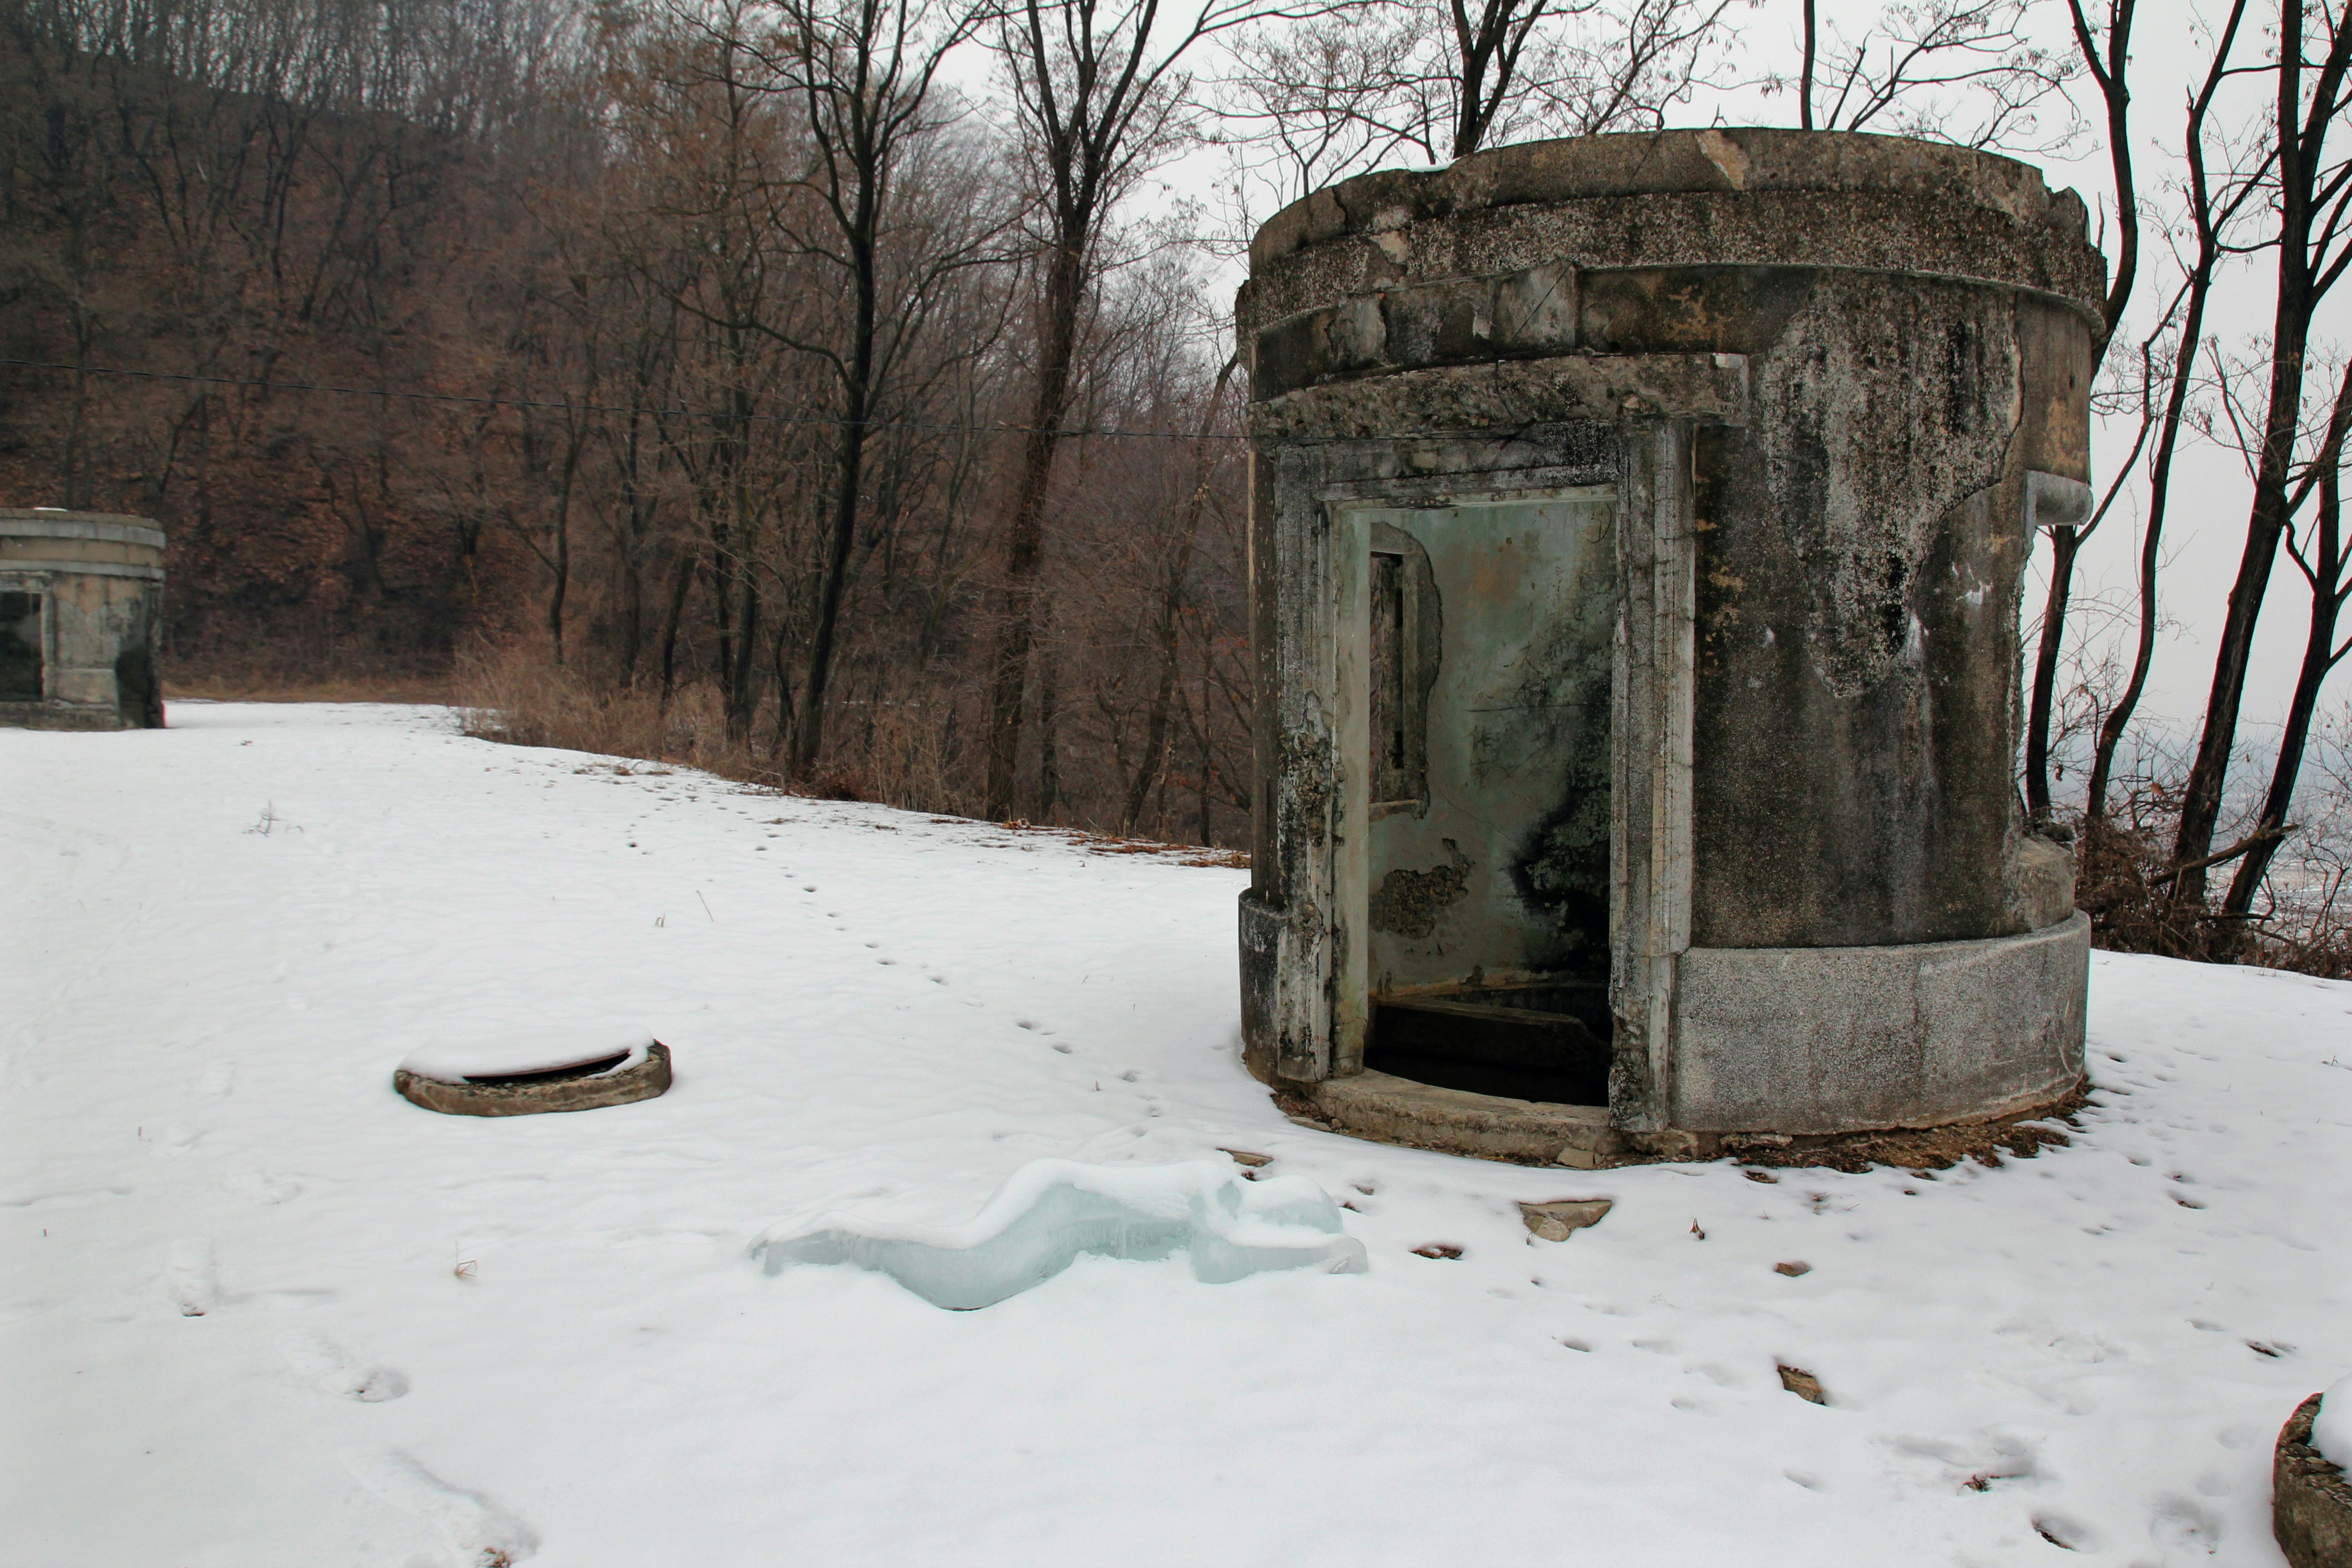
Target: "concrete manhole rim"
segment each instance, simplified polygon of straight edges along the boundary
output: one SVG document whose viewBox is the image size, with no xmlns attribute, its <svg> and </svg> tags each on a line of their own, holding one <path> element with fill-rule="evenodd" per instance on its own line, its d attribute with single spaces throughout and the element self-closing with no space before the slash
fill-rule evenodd
<svg viewBox="0 0 2352 1568">
<path fill-rule="evenodd" d="M 658 1040 L 647 1044 L 643 1060 L 612 1070 L 567 1076 L 560 1072 L 535 1076 L 524 1082 L 450 1082 L 399 1068 L 394 1073 L 394 1087 L 403 1098 L 422 1108 L 445 1114 L 492 1117 L 583 1110 L 635 1102 L 660 1096 L 672 1085 L 670 1049 Z"/>
<path fill-rule="evenodd" d="M 2274 1453 L 2273 1533 L 2293 1568 L 2341 1568 L 2352 1560 L 2352 1489 L 2343 1468 L 2329 1461 L 2310 1445 L 2313 1424 L 2321 1407 L 2322 1394 L 2315 1394 L 2304 1400 L 2283 1427 Z"/>
</svg>

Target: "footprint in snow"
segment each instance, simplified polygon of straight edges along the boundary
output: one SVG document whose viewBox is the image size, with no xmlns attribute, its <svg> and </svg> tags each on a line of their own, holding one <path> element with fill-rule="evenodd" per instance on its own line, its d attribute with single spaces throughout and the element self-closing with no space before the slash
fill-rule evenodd
<svg viewBox="0 0 2352 1568">
<path fill-rule="evenodd" d="M 255 1203 L 272 1206 L 282 1204 L 300 1194 L 303 1190 L 300 1184 L 291 1178 L 267 1171 L 250 1171 L 233 1174 L 224 1180 L 222 1186 L 233 1194 Z"/>
<path fill-rule="evenodd" d="M 202 1132 L 176 1121 L 161 1129 L 158 1133 L 151 1135 L 142 1132 L 142 1138 L 148 1142 L 150 1154 L 160 1157 L 175 1157 L 186 1154 L 205 1136 Z"/>
<path fill-rule="evenodd" d="M 79 1206 L 102 1201 L 110 1197 L 128 1195 L 133 1189 L 126 1184 L 110 1186 L 61 1190 L 0 1201 L 0 1206 L 21 1208 Z"/>
<path fill-rule="evenodd" d="M 389 1504 L 433 1523 L 462 1568 L 510 1568 L 535 1553 L 540 1539 L 527 1523 L 481 1494 L 457 1488 L 435 1477 L 404 1451 L 346 1449 L 340 1456 L 346 1469 L 368 1490 Z"/>
<path fill-rule="evenodd" d="M 322 1336 L 311 1332 L 293 1331 L 279 1336 L 276 1346 L 290 1372 L 304 1384 L 326 1394 L 371 1404 L 400 1398 L 409 1390 L 406 1376 L 395 1369 L 367 1363 Z"/>
<path fill-rule="evenodd" d="M 2212 1555 L 2223 1532 L 2222 1518 L 2193 1501 L 2175 1494 L 2162 1500 L 2148 1528 L 2151 1540 L 2160 1547 Z"/>
<path fill-rule="evenodd" d="M 207 1316 L 218 1303 L 218 1292 L 212 1244 L 208 1239 L 190 1238 L 174 1243 L 158 1284 L 166 1301 L 185 1317 Z"/>
<path fill-rule="evenodd" d="M 237 1079 L 237 1064 L 232 1060 L 216 1060 L 207 1065 L 203 1077 L 201 1087 L 205 1094 L 217 1098 L 226 1097 L 234 1092 Z"/>
</svg>

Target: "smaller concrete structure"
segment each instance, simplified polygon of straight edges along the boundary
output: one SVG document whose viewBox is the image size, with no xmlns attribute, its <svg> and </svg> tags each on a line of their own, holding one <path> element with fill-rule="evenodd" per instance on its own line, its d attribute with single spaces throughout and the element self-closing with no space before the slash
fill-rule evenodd
<svg viewBox="0 0 2352 1568">
<path fill-rule="evenodd" d="M 165 535 L 152 521 L 136 517 L 37 509 L 0 510 L 0 725 L 56 730 L 161 728 L 163 722 L 159 652 Z"/>
</svg>

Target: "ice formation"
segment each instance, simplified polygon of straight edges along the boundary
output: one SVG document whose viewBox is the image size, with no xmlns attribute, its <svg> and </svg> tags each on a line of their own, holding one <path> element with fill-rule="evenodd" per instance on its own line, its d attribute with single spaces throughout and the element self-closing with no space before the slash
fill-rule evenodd
<svg viewBox="0 0 2352 1568">
<path fill-rule="evenodd" d="M 400 1069 L 424 1079 L 457 1085 L 483 1079 L 550 1073 L 618 1058 L 594 1077 L 623 1071 L 644 1062 L 656 1037 L 640 1029 L 625 1035 L 590 1037 L 596 1043 L 584 1047 L 578 1034 L 552 1036 L 544 1033 L 516 1038 L 436 1043 L 419 1048 L 399 1064 Z"/>
<path fill-rule="evenodd" d="M 2352 1470 L 2352 1375 L 2344 1376 L 2325 1392 L 2320 1409 L 2314 1419 L 2310 1446 L 2325 1458 L 2347 1470 Z"/>
<path fill-rule="evenodd" d="M 1102 1166 L 1042 1158 L 1015 1172 L 967 1224 L 941 1226 L 867 1223 L 833 1215 L 815 1229 L 757 1240 L 751 1250 L 772 1276 L 793 1265 L 852 1263 L 886 1273 L 934 1305 L 953 1310 L 976 1310 L 1006 1300 L 1063 1271 L 1082 1253 L 1137 1260 L 1161 1259 L 1181 1249 L 1188 1254 L 1196 1279 L 1222 1284 L 1264 1270 L 1312 1267 L 1331 1273 L 1360 1273 L 1368 1267 L 1363 1244 L 1344 1235 L 1338 1209 L 1322 1190 L 1303 1175 L 1245 1180 L 1225 1161 L 1205 1161 L 1158 1166 Z"/>
</svg>

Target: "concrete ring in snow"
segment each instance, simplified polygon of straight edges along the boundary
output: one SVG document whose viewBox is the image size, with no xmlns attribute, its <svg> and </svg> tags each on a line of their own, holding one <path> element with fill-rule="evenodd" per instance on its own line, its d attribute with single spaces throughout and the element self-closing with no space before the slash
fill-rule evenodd
<svg viewBox="0 0 2352 1568">
<path fill-rule="evenodd" d="M 425 1077 L 404 1067 L 394 1071 L 394 1087 L 404 1098 L 424 1109 L 452 1115 L 502 1116 L 589 1110 L 655 1098 L 666 1092 L 672 1083 L 670 1055 L 666 1046 L 656 1040 L 646 1047 L 642 1059 L 629 1064 L 626 1050 L 598 1059 L 534 1072 L 472 1078 L 455 1082 Z"/>
<path fill-rule="evenodd" d="M 2352 1486 L 2347 1486 L 2345 1470 L 2322 1456 L 2311 1445 L 2313 1424 L 2321 1407 L 2322 1395 L 2315 1394 L 2302 1403 L 2283 1428 L 2274 1454 L 2273 1532 L 2292 1568 L 2340 1568 L 2352 1562 Z"/>
</svg>

